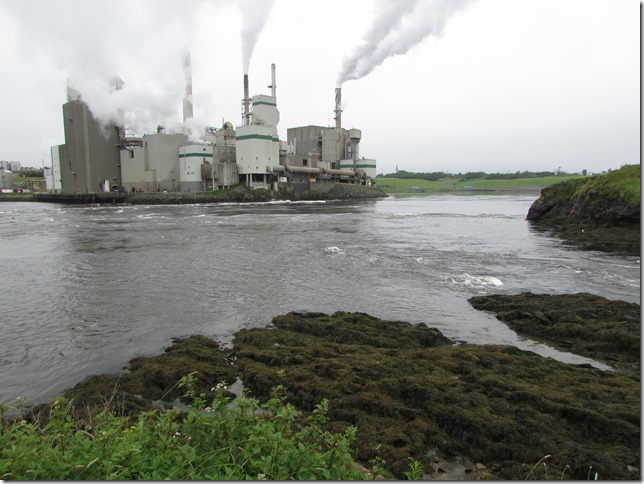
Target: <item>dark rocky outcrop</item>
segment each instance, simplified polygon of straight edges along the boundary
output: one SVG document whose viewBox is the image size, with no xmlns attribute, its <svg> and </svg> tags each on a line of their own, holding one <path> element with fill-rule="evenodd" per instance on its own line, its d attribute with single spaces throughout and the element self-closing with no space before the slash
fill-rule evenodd
<svg viewBox="0 0 644 484">
<path fill-rule="evenodd" d="M 492 469 L 496 478 L 523 479 L 529 476 L 530 468 L 547 454 L 550 473 L 564 474 L 565 478 L 586 479 L 590 465 L 603 479 L 627 479 L 636 477 L 627 469 L 639 467 L 640 382 L 638 376 L 606 372 L 590 367 L 568 365 L 508 346 L 474 345 L 455 345 L 440 334 L 424 325 L 379 320 L 364 314 L 338 312 L 332 315 L 291 313 L 273 319 L 273 328 L 242 330 L 236 334 L 235 345 L 238 367 L 245 385 L 257 395 L 267 397 L 272 387 L 283 384 L 288 400 L 306 411 L 325 398 L 329 399 L 333 429 L 340 430 L 349 425 L 357 425 L 356 458 L 365 464 L 375 457 L 385 458 L 388 467 L 399 478 L 407 468 L 410 457 L 421 460 L 428 473 L 438 477 L 437 460 L 468 462 L 469 478 L 476 478 L 476 468 Z M 544 478 L 543 466 L 538 466 L 539 478 Z"/>
<path fill-rule="evenodd" d="M 495 313 L 497 318 L 521 335 L 540 340 L 562 351 L 570 352 L 604 362 L 610 365 L 631 370 L 638 374 L 640 366 L 641 314 L 640 305 L 606 298 L 585 293 L 558 295 L 535 294 L 527 292 L 515 295 L 500 295 L 476 296 L 468 299 L 474 308 Z"/>
<path fill-rule="evenodd" d="M 610 173 L 566 181 L 543 189 L 539 198 L 533 203 L 528 212 L 527 219 L 532 222 L 535 229 L 544 232 L 551 232 L 573 245 L 589 249 L 632 254 L 640 254 L 640 165 L 628 165 Z"/>
</svg>

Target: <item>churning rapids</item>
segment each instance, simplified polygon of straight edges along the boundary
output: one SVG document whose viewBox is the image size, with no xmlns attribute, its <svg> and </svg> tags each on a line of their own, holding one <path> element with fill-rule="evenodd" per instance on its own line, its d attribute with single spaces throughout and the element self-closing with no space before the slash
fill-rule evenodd
<svg viewBox="0 0 644 484">
<path fill-rule="evenodd" d="M 453 339 L 474 343 L 509 344 L 575 364 L 589 361 L 522 338 L 492 316 L 473 309 L 466 300 L 473 295 L 530 291 L 538 293 L 566 293 L 585 292 L 640 303 L 640 258 L 576 250 L 562 245 L 561 241 L 533 230 L 524 217 L 537 194 L 521 195 L 445 195 L 392 197 L 375 201 L 153 206 L 89 207 L 20 202 L 0 203 L 0 254 L 3 282 L 0 294 L 0 401 L 24 397 L 29 405 L 47 400 L 91 374 L 118 372 L 133 356 L 157 354 L 175 337 L 201 333 L 229 344 L 237 329 L 267 325 L 274 316 L 292 311 L 360 311 L 380 318 L 426 323 Z"/>
</svg>

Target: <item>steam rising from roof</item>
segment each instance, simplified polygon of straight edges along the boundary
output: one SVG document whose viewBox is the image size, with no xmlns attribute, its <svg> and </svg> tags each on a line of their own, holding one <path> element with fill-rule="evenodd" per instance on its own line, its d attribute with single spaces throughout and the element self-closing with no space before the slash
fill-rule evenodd
<svg viewBox="0 0 644 484">
<path fill-rule="evenodd" d="M 405 54 L 413 47 L 430 35 L 440 36 L 452 15 L 470 0 L 382 0 L 377 3 L 378 15 L 374 23 L 364 36 L 362 43 L 343 62 L 337 81 L 337 87 L 341 86 L 345 81 L 359 79 L 367 75 L 384 62 L 387 58 Z"/>
<path fill-rule="evenodd" d="M 255 45 L 269 15 L 273 4 L 273 0 L 240 0 L 240 9 L 242 16 L 241 41 L 243 74 L 248 74 L 250 62 Z"/>
</svg>

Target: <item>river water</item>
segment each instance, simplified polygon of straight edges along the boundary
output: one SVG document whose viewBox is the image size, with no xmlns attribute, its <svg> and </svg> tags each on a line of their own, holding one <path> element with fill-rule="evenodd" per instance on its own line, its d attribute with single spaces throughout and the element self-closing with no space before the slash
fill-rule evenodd
<svg viewBox="0 0 644 484">
<path fill-rule="evenodd" d="M 473 295 L 522 292 L 553 293 L 587 292 L 640 304 L 640 258 L 584 251 L 563 246 L 561 240 L 533 230 L 524 217 L 537 194 L 505 195 L 451 195 L 399 196 L 373 201 L 198 205 L 90 207 L 20 202 L 0 203 L 0 256 L 3 280 L 0 293 L 0 402 L 22 397 L 32 404 L 45 401 L 91 374 L 117 372 L 134 356 L 157 354 L 176 337 L 202 333 L 230 345 L 233 333 L 242 328 L 266 326 L 274 316 L 291 311 L 360 311 L 381 318 L 429 324 L 453 339 L 474 343 L 509 344 L 575 364 L 590 361 L 520 337 L 489 314 L 474 310 L 466 300 Z"/>
</svg>

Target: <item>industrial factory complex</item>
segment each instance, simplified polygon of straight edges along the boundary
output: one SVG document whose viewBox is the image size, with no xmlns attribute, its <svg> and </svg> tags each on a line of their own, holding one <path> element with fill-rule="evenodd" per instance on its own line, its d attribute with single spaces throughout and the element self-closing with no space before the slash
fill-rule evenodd
<svg viewBox="0 0 644 484">
<path fill-rule="evenodd" d="M 235 127 L 231 122 L 225 122 L 221 128 L 205 127 L 197 140 L 187 132 L 168 132 L 160 125 L 155 132 L 138 137 L 127 136 L 125 127 L 99 123 L 78 92 L 68 87 L 67 101 L 63 106 L 65 143 L 51 148 L 52 168 L 46 172 L 48 190 L 71 194 L 117 191 L 134 192 L 197 192 L 212 191 L 241 184 L 251 188 L 307 190 L 326 182 L 337 182 L 368 185 L 376 184 L 376 161 L 359 156 L 361 130 L 342 128 L 341 89 L 335 90 L 335 127 L 326 127 L 313 125 L 287 128 L 287 140 L 280 140 L 278 134 L 279 112 L 277 106 L 275 64 L 271 69 L 270 94 L 249 95 L 248 75 L 244 75 L 241 124 Z M 183 124 L 193 116 L 190 58 L 188 53 L 184 59 L 186 78 L 186 93 L 183 103 Z M 122 88 L 122 82 L 118 78 L 111 84 L 114 89 Z"/>
</svg>

